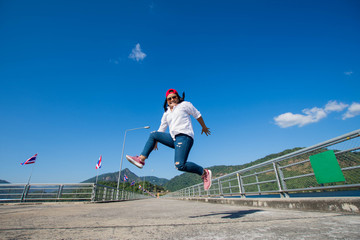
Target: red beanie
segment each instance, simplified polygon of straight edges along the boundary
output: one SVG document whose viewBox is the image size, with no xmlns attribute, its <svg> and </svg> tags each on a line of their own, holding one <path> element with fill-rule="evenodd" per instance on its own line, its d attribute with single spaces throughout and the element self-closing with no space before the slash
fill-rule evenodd
<svg viewBox="0 0 360 240">
<path fill-rule="evenodd" d="M 174 89 L 169 89 L 166 93 L 166 99 L 169 94 L 174 94 L 178 95 L 178 92 Z"/>
</svg>

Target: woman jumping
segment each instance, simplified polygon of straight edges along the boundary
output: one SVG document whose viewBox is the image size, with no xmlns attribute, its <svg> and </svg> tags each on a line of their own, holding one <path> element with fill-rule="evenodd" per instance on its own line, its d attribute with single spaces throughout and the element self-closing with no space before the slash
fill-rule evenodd
<svg viewBox="0 0 360 240">
<path fill-rule="evenodd" d="M 175 89 L 169 89 L 166 93 L 166 99 L 164 105 L 165 112 L 162 117 L 160 126 L 158 130 L 151 133 L 147 142 L 140 156 L 132 156 L 126 155 L 126 159 L 139 168 L 141 168 L 145 165 L 145 161 L 153 150 L 157 150 L 157 141 L 167 146 L 175 149 L 175 158 L 174 160 L 176 169 L 186 172 L 199 174 L 202 178 L 204 183 L 204 190 L 208 190 L 211 186 L 211 182 L 212 174 L 210 170 L 202 168 L 202 167 L 192 162 L 187 162 L 188 156 L 193 144 L 194 133 L 190 117 L 191 114 L 202 126 L 202 130 L 201 134 L 212 135 L 209 129 L 205 124 L 203 119 L 200 113 L 190 102 L 184 101 L 184 97 L 181 99 L 178 93 Z M 165 133 L 166 127 L 169 127 L 169 133 Z"/>
</svg>

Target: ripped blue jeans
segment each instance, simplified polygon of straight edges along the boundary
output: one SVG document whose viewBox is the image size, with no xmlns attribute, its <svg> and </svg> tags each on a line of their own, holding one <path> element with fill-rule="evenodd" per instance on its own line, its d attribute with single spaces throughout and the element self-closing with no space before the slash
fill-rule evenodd
<svg viewBox="0 0 360 240">
<path fill-rule="evenodd" d="M 156 142 L 159 142 L 171 148 L 175 149 L 175 156 L 174 163 L 175 161 L 175 166 L 178 170 L 186 172 L 195 173 L 199 175 L 203 175 L 203 168 L 200 166 L 192 162 L 187 162 L 188 156 L 193 144 L 194 140 L 190 137 L 184 134 L 180 134 L 175 136 L 175 142 L 169 133 L 154 131 L 150 135 L 148 140 L 141 154 L 147 158 L 148 158 L 150 154 L 154 148 Z"/>
</svg>

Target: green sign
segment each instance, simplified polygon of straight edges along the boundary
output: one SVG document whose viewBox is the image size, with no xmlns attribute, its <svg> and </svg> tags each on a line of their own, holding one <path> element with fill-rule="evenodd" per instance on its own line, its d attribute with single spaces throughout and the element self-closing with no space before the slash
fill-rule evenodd
<svg viewBox="0 0 360 240">
<path fill-rule="evenodd" d="M 333 150 L 329 150 L 329 151 L 324 152 L 311 156 L 310 155 L 310 160 L 316 179 L 319 184 L 338 182 L 345 181 L 345 179 L 340 167 Z"/>
</svg>

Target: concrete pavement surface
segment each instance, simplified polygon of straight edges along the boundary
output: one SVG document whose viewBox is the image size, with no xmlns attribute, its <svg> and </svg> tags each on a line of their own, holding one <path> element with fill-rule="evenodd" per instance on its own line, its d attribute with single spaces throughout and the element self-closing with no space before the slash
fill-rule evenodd
<svg viewBox="0 0 360 240">
<path fill-rule="evenodd" d="M 0 239 L 134 239 L 360 239 L 360 214 L 330 213 L 309 211 L 287 210 L 206 203 L 165 199 L 145 199 L 141 200 L 107 203 L 54 203 L 32 204 L 8 204 L 0 205 Z"/>
</svg>

